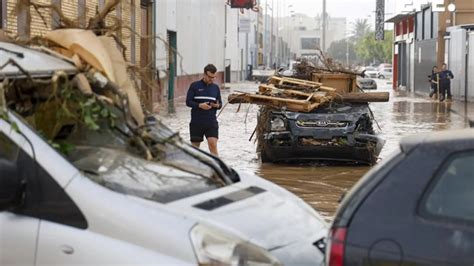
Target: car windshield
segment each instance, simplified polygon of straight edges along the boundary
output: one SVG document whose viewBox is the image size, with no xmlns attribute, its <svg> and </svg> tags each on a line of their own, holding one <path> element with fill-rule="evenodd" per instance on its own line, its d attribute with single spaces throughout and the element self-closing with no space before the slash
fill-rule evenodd
<svg viewBox="0 0 474 266">
<path fill-rule="evenodd" d="M 156 159 L 150 160 L 145 160 L 136 149 L 131 146 L 130 133 L 126 127 L 123 120 L 118 119 L 113 127 L 107 126 L 106 121 L 101 124 L 101 130 L 97 131 L 84 127 L 78 127 L 60 142 L 74 146 L 66 156 L 76 167 L 82 171 L 92 180 L 115 191 L 161 202 L 166 202 L 201 193 L 225 185 L 224 181 L 219 177 L 215 170 L 204 160 L 197 158 L 198 154 L 191 153 L 195 149 L 184 143 L 177 133 L 171 130 L 159 121 L 150 127 L 149 132 L 157 142 L 154 146 L 153 153 L 157 154 Z M 205 158 L 213 159 L 206 155 L 202 154 Z M 118 115 L 119 111 L 115 109 Z"/>
<path fill-rule="evenodd" d="M 86 147 L 77 147 L 69 157 L 73 164 L 84 172 L 91 180 L 111 189 L 118 192 L 164 203 L 176 200 L 204 192 L 212 190 L 219 187 L 219 182 L 207 177 L 213 175 L 209 168 L 204 167 L 195 160 L 191 160 L 198 169 L 202 170 L 201 174 L 192 173 L 169 166 L 165 160 L 162 162 L 151 162 L 129 154 L 125 152 L 108 148 Z M 191 159 L 184 154 L 178 152 L 175 158 L 181 162 Z"/>
<path fill-rule="evenodd" d="M 376 71 L 376 69 L 372 67 L 366 67 L 365 70 L 368 71 Z"/>
</svg>

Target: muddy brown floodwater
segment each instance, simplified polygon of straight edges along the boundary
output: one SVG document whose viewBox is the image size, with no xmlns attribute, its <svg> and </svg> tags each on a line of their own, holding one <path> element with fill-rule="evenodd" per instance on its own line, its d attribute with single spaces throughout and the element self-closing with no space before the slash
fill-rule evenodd
<svg viewBox="0 0 474 266">
<path fill-rule="evenodd" d="M 258 106 L 248 104 L 236 105 L 230 105 L 225 106 L 218 118 L 219 122 L 219 147 L 220 157 L 228 164 L 237 170 L 252 172 L 286 188 L 300 197 L 318 211 L 330 222 L 338 206 L 338 202 L 342 194 L 353 186 L 371 167 L 365 166 L 332 166 L 316 164 L 294 165 L 262 164 L 256 153 L 256 145 L 253 139 L 248 141 L 256 125 Z M 376 129 L 386 141 L 385 145 L 380 155 L 380 161 L 396 150 L 400 139 L 405 136 L 413 134 L 419 134 L 439 130 L 462 128 L 468 127 L 468 114 L 474 112 L 474 105 L 468 105 L 460 102 L 446 103 L 438 103 L 428 99 L 405 94 L 392 92 L 388 83 L 383 80 L 377 80 L 379 91 L 391 91 L 390 101 L 385 103 L 371 103 L 370 105 L 380 129 Z M 178 131 L 185 141 L 189 141 L 189 133 L 190 109 L 184 105 L 184 98 L 175 107 L 176 112 L 171 114 L 164 110 L 160 112 L 159 118 L 172 129 Z M 230 88 L 223 91 L 223 100 L 226 104 L 228 94 L 237 91 L 245 91 L 252 92 L 257 90 L 257 83 L 242 83 L 230 84 Z M 204 141 L 201 148 L 208 151 L 207 145 Z"/>
</svg>

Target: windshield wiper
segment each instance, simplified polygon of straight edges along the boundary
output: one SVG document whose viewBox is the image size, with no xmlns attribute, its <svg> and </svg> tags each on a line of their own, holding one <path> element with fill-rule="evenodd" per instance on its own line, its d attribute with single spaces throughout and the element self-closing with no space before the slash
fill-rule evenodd
<svg viewBox="0 0 474 266">
<path fill-rule="evenodd" d="M 7 48 L 0 47 L 0 50 L 3 51 L 13 54 L 20 58 L 24 58 L 24 54 L 23 53 L 10 50 L 6 49 Z"/>
</svg>

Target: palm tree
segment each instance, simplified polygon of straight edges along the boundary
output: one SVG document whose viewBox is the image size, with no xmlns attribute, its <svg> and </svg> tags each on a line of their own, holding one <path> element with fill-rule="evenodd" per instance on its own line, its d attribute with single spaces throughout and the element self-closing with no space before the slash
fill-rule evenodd
<svg viewBox="0 0 474 266">
<path fill-rule="evenodd" d="M 370 32 L 371 28 L 369 24 L 367 19 L 357 19 L 355 23 L 354 24 L 352 32 L 352 36 L 351 38 L 355 41 L 356 41 L 362 38 L 369 32 Z"/>
</svg>

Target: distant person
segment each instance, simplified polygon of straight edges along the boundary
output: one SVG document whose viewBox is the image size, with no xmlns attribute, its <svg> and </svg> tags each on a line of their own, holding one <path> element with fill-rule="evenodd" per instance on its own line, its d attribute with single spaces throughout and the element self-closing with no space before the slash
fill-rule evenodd
<svg viewBox="0 0 474 266">
<path fill-rule="evenodd" d="M 439 96 L 439 75 L 437 66 L 433 66 L 431 75 L 427 76 L 429 77 L 429 81 L 431 85 L 430 90 L 429 97 L 431 98 L 434 96 L 432 95 L 437 95 L 438 98 Z"/>
<path fill-rule="evenodd" d="M 441 72 L 439 74 L 440 95 L 439 100 L 443 102 L 445 98 L 447 93 L 447 99 L 450 100 L 452 99 L 451 88 L 450 86 L 451 84 L 450 80 L 454 78 L 454 77 L 453 73 L 449 70 L 448 71 L 446 63 L 443 63 L 441 68 Z"/>
<path fill-rule="evenodd" d="M 216 116 L 216 110 L 220 109 L 222 104 L 221 96 L 219 87 L 215 84 L 213 82 L 216 77 L 217 68 L 212 64 L 207 64 L 204 69 L 204 74 L 201 80 L 194 82 L 191 84 L 187 93 L 186 105 L 191 108 L 190 137 L 191 142 L 194 147 L 199 148 L 204 136 L 206 137 L 208 144 L 209 150 L 213 155 L 218 156 L 217 142 L 218 140 L 218 124 Z"/>
</svg>

